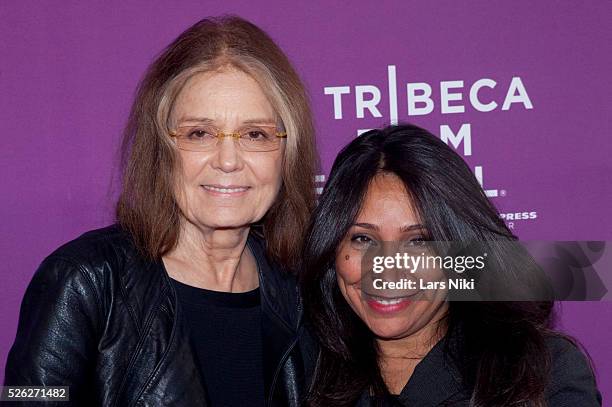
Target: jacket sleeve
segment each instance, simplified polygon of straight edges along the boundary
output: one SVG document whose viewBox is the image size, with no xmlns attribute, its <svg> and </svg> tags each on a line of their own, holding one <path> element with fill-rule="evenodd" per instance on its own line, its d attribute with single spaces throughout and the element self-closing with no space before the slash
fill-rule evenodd
<svg viewBox="0 0 612 407">
<path fill-rule="evenodd" d="M 92 386 L 94 378 L 95 358 L 101 318 L 99 294 L 94 288 L 90 272 L 84 267 L 66 258 L 52 255 L 43 262 L 36 272 L 25 293 L 21 307 L 16 338 L 8 356 L 5 374 L 5 385 L 20 386 L 69 386 L 70 403 L 58 403 L 64 406 L 71 404 L 80 405 L 94 397 Z"/>
<path fill-rule="evenodd" d="M 549 386 L 548 398 L 548 406 L 553 407 L 573 407 L 577 406 L 584 407 L 600 407 L 602 403 L 601 395 L 597 388 L 596 382 L 593 371 L 588 360 L 578 347 L 566 339 L 558 337 L 549 340 L 552 362 L 551 382 Z"/>
</svg>

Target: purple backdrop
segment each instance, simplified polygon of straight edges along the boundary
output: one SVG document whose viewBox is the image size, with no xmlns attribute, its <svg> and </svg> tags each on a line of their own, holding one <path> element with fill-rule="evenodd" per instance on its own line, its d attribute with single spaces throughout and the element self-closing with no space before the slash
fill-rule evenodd
<svg viewBox="0 0 612 407">
<path fill-rule="evenodd" d="M 610 217 L 606 215 L 612 201 L 610 122 L 609 106 L 612 32 L 607 17 L 612 15 L 611 1 L 592 1 L 580 8 L 571 2 L 529 1 L 414 2 L 388 1 L 384 7 L 371 2 L 295 3 L 272 1 L 257 5 L 249 1 L 219 2 L 188 1 L 182 2 L 142 1 L 103 3 L 77 2 L 10 2 L 0 7 L 0 115 L 5 140 L 0 151 L 0 179 L 3 192 L 0 252 L 5 267 L 0 278 L 0 382 L 7 353 L 14 338 L 20 301 L 26 286 L 39 262 L 60 244 L 87 230 L 110 223 L 116 190 L 117 148 L 137 82 L 150 62 L 180 32 L 204 16 L 234 13 L 244 16 L 268 31 L 290 56 L 310 89 L 317 124 L 319 148 L 323 164 L 322 174 L 327 174 L 337 151 L 361 130 L 400 120 L 414 122 L 444 135 L 474 168 L 495 203 L 521 238 L 567 240 L 589 239 L 612 240 Z M 603 397 L 612 399 L 612 303 L 561 303 L 561 327 L 581 340 L 594 360 Z M 418 96 L 431 87 L 429 102 Z M 333 99 L 342 103 L 341 114 Z M 409 99 L 409 87 L 417 89 Z"/>
</svg>

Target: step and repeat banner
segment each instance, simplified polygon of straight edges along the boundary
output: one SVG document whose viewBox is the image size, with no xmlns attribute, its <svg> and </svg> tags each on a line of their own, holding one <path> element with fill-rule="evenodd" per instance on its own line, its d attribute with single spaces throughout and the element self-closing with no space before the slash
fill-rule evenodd
<svg viewBox="0 0 612 407">
<path fill-rule="evenodd" d="M 137 85 L 149 63 L 181 32 L 203 17 L 237 13 L 265 29 L 290 57 L 308 87 L 314 111 L 322 168 L 315 182 L 322 188 L 338 150 L 363 131 L 393 123 L 414 123 L 430 130 L 463 156 L 510 228 L 523 240 L 611 240 L 612 168 L 610 86 L 612 32 L 607 16 L 612 15 L 612 3 L 603 0 L 585 3 L 548 1 L 444 1 L 332 2 L 234 1 L 4 2 L 0 7 L 0 111 L 3 139 L 0 154 L 1 203 L 0 252 L 3 262 L 0 278 L 0 365 L 2 372 L 15 332 L 21 297 L 39 262 L 56 247 L 88 230 L 110 224 L 119 183 L 118 170 L 121 135 Z M 582 342 L 593 359 L 604 398 L 612 397 L 612 302 L 568 302 L 560 304 L 559 326 Z"/>
</svg>

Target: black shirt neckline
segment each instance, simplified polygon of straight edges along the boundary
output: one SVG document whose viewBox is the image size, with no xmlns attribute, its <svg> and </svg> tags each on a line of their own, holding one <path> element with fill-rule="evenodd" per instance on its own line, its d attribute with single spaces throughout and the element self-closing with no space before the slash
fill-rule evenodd
<svg viewBox="0 0 612 407">
<path fill-rule="evenodd" d="M 213 306 L 233 308 L 252 308 L 260 305 L 260 289 L 258 287 L 251 291 L 234 293 L 235 292 L 225 292 L 217 291 L 191 286 L 178 281 L 170 277 L 171 280 L 176 290 L 179 301 L 193 305 L 200 306 Z"/>
</svg>

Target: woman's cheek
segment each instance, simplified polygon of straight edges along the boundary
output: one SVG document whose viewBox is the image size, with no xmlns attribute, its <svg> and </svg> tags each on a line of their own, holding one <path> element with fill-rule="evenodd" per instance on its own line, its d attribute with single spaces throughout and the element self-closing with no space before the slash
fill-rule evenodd
<svg viewBox="0 0 612 407">
<path fill-rule="evenodd" d="M 336 258 L 336 272 L 338 273 L 338 277 L 347 285 L 351 285 L 359 283 L 362 279 L 361 270 L 361 256 L 357 255 L 349 247 L 343 250 L 340 250 L 338 255 Z"/>
</svg>

